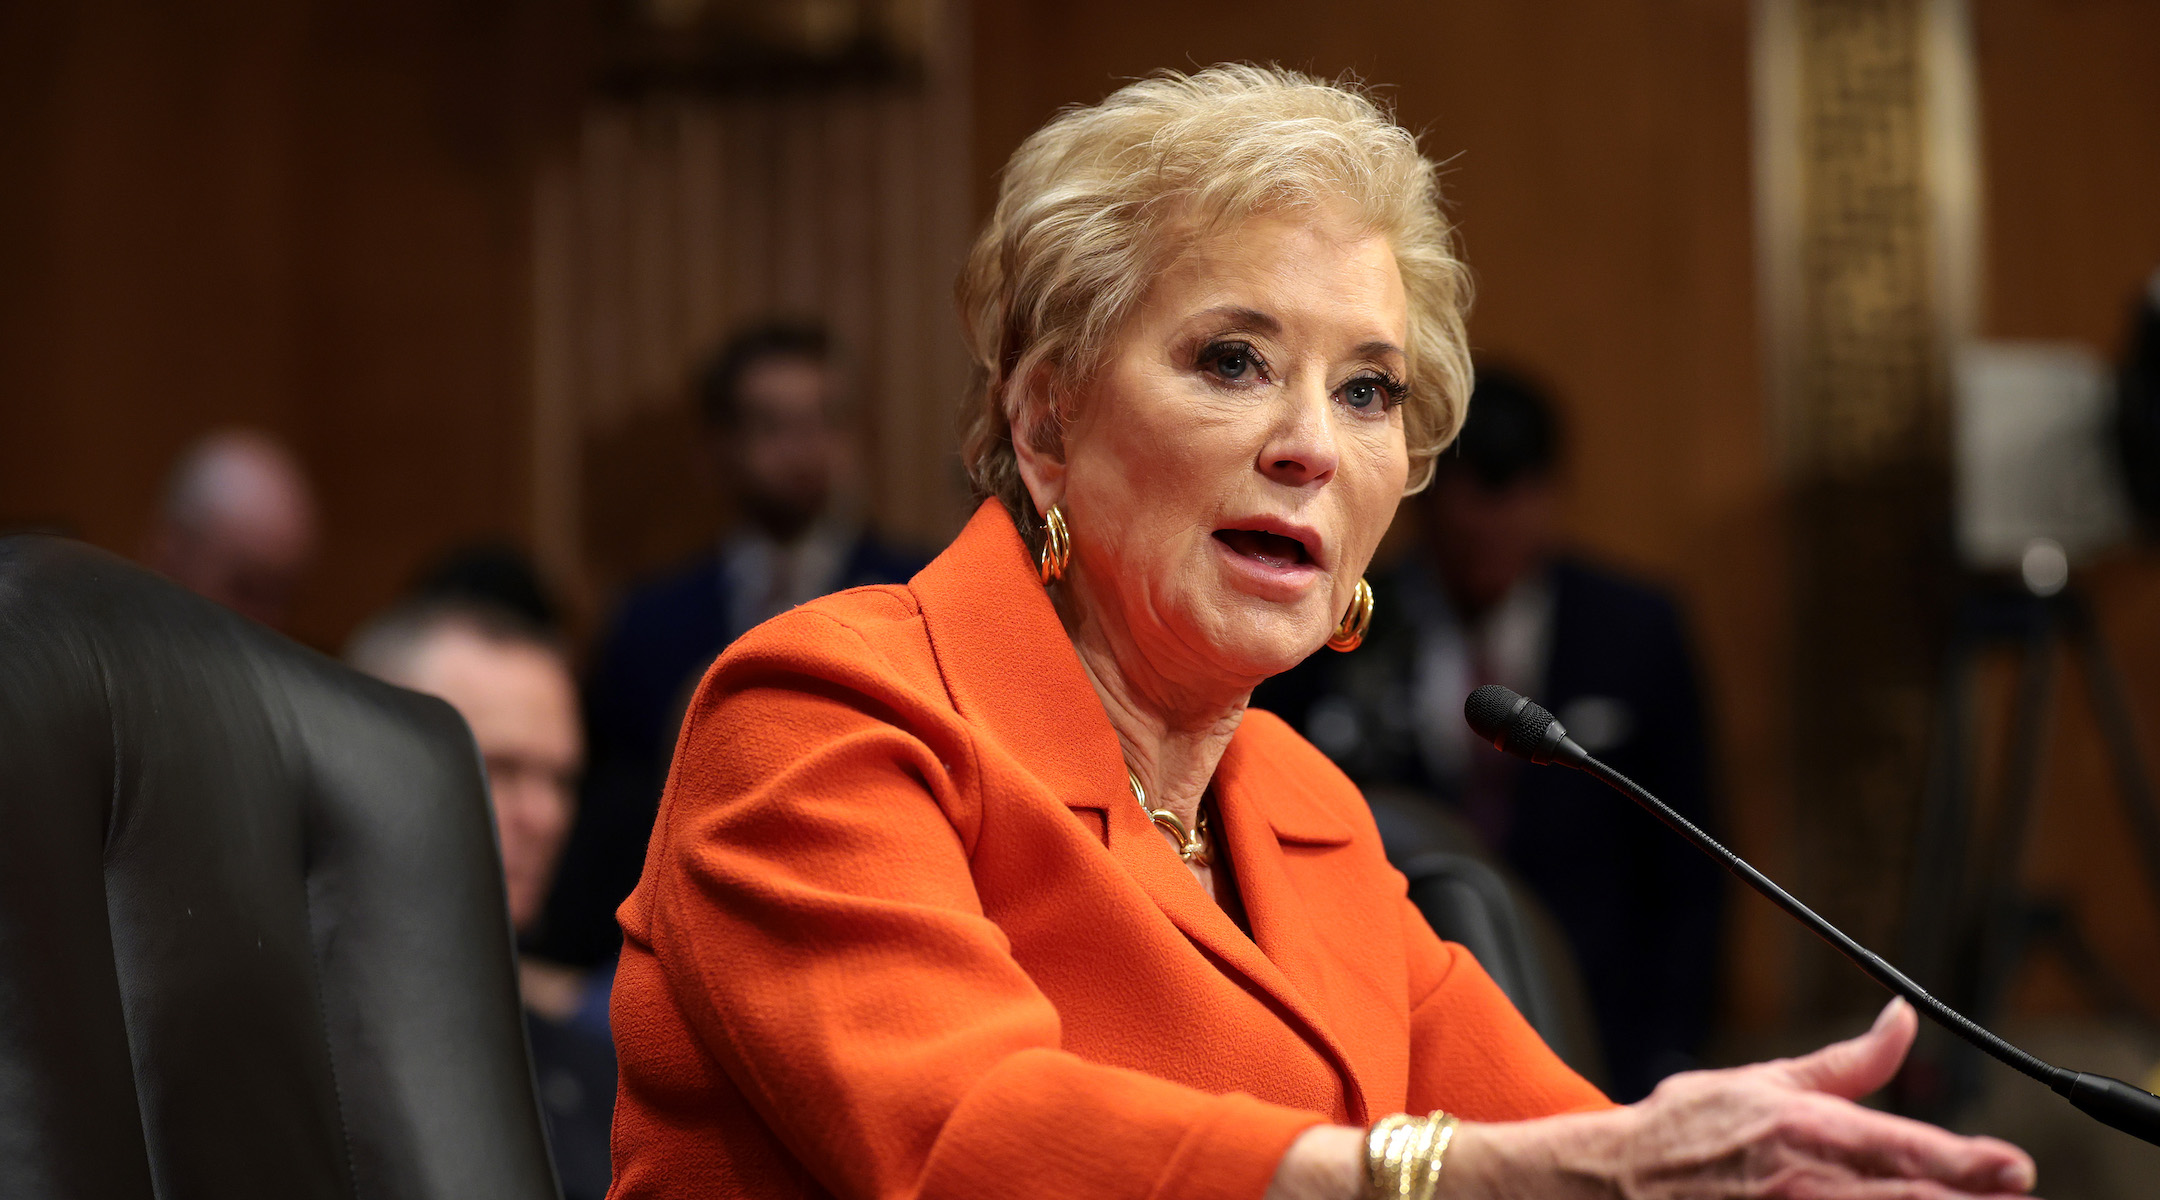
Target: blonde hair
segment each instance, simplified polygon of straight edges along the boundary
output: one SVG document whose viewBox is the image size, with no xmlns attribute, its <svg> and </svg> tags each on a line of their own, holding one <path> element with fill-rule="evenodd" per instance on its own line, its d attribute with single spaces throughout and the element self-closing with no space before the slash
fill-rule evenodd
<svg viewBox="0 0 2160 1200">
<path fill-rule="evenodd" d="M 1070 415 L 1066 404 L 1098 367 L 1154 277 L 1196 231 L 1222 227 L 1259 211 L 1347 203 L 1359 223 L 1390 242 L 1408 295 L 1406 426 L 1413 492 L 1430 481 L 1433 458 L 1459 431 L 1473 378 L 1463 324 L 1470 285 L 1441 206 L 1435 165 L 1420 155 L 1415 138 L 1360 86 L 1327 82 L 1280 68 L 1225 63 L 1190 75 L 1167 70 L 1119 89 L 1097 105 L 1067 108 L 1022 143 L 1005 168 L 994 210 L 972 247 L 957 288 L 958 307 L 973 366 L 963 421 L 963 459 L 978 497 L 998 496 L 1031 540 L 1039 521 L 1018 472 L 1013 430 L 1040 449 L 1055 450 Z"/>
</svg>

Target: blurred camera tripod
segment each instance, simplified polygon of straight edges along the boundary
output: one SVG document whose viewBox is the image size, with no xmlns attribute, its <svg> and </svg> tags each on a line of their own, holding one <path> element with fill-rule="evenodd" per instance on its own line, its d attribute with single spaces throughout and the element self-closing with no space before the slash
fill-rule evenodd
<svg viewBox="0 0 2160 1200">
<path fill-rule="evenodd" d="M 2123 682 L 2087 598 L 2073 584 L 2052 595 L 2038 595 L 2020 586 L 1975 580 L 1960 601 L 1945 659 L 1913 856 L 1901 960 L 1913 976 L 1984 1026 L 1995 1022 L 2018 968 L 2035 949 L 2050 948 L 2109 1016 L 2154 1028 L 2155 1022 L 2130 989 L 2097 955 L 2062 904 L 2024 892 L 2019 879 L 2036 813 L 2058 679 L 2059 651 L 2066 648 L 2076 657 L 2111 767 L 2132 843 L 2149 888 L 2148 898 L 2160 912 L 2160 812 Z M 1983 833 L 1976 819 L 1975 672 L 1988 651 L 2009 647 L 2020 648 L 2006 763 L 1992 821 Z M 1893 1094 L 1900 1110 L 1925 1119 L 1944 1121 L 1979 1091 L 1979 1053 L 1948 1039 L 1931 1039 L 1916 1050 Z"/>
</svg>

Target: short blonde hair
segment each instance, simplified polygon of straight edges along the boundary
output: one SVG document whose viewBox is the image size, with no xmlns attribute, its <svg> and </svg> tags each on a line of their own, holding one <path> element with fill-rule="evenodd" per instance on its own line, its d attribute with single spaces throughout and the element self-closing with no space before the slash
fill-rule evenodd
<svg viewBox="0 0 2160 1200">
<path fill-rule="evenodd" d="M 973 368 L 963 422 L 963 459 L 978 496 L 998 496 L 1031 540 L 1040 521 L 1018 473 L 1012 435 L 1015 427 L 1039 449 L 1054 450 L 1069 418 L 1068 400 L 1095 372 L 1154 277 L 1197 229 L 1217 228 L 1260 211 L 1347 202 L 1359 221 L 1392 245 L 1408 298 L 1406 426 L 1413 492 L 1430 480 L 1433 459 L 1460 428 L 1473 377 L 1463 324 L 1471 288 L 1440 203 L 1436 166 L 1420 155 L 1415 138 L 1360 86 L 1326 82 L 1281 68 L 1226 63 L 1190 75 L 1169 71 L 1124 86 L 1097 105 L 1067 108 L 1022 143 L 1005 168 L 995 208 L 971 249 L 956 294 Z"/>
</svg>

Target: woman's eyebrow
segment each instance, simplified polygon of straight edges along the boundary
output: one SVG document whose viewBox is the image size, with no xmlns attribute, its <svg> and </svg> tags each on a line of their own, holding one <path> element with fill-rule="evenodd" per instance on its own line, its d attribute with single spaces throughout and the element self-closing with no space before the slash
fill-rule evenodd
<svg viewBox="0 0 2160 1200">
<path fill-rule="evenodd" d="M 1237 305 L 1219 305 L 1195 313 L 1193 320 L 1210 319 L 1229 322 L 1234 325 L 1272 336 L 1280 335 L 1283 326 L 1279 319 L 1261 310 Z M 1393 342 L 1383 339 L 1375 339 L 1359 344 L 1353 351 L 1353 355 L 1365 357 L 1403 356 L 1405 352 Z"/>
<path fill-rule="evenodd" d="M 1280 335 L 1282 328 L 1281 322 L 1273 316 L 1259 310 L 1240 306 L 1229 305 L 1213 307 L 1195 314 L 1195 318 L 1215 318 L 1229 321 L 1239 326 L 1272 336 Z"/>
</svg>

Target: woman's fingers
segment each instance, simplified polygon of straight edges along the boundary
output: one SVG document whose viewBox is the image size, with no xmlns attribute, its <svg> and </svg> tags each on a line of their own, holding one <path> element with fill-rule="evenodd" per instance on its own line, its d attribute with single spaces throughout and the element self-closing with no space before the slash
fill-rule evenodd
<svg viewBox="0 0 2160 1200">
<path fill-rule="evenodd" d="M 2034 1164 L 2020 1149 L 1995 1139 L 1962 1137 L 1928 1124 L 1848 1105 L 1827 1103 L 1802 1106 L 1792 1112 L 1790 1134 L 1816 1149 L 1834 1154 L 1860 1174 L 1937 1182 L 1965 1193 L 2023 1194 L 2034 1185 Z M 1904 999 L 1892 999 L 1866 1034 L 1772 1066 L 1790 1085 L 1850 1102 L 1878 1090 L 1897 1073 L 1917 1033 L 1917 1014 Z"/>
<path fill-rule="evenodd" d="M 1821 1099 L 1794 1109 L 1784 1122 L 1783 1141 L 1804 1155 L 1833 1163 L 1859 1176 L 1935 1182 L 1956 1190 L 1958 1194 L 2022 1194 L 2034 1186 L 2034 1164 L 2021 1150 L 1997 1139 L 1958 1136 L 1935 1126 L 1833 1100 Z"/>
<path fill-rule="evenodd" d="M 1902 1064 L 1916 1033 L 1917 1015 L 1902 999 L 1888 1004 L 1868 1033 L 1795 1059 L 1729 1070 L 1680 1074 L 1665 1081 L 1607 1134 L 1611 1148 L 1609 1177 L 1647 1195 L 1746 1194 L 1803 1200 L 1969 1200 L 2023 1196 L 2035 1183 L 2033 1163 L 2020 1149 L 1995 1139 L 1963 1137 L 1931 1125 L 1862 1107 L 1852 1102 L 1886 1084 Z"/>
<path fill-rule="evenodd" d="M 1928 1181 L 1908 1181 L 1884 1179 L 1856 1180 L 1797 1181 L 1783 1191 L 1771 1194 L 1803 1197 L 1807 1200 L 2031 1200 L 2022 1193 L 1975 1193 Z"/>
<path fill-rule="evenodd" d="M 1917 1014 L 1901 997 L 1886 1005 L 1869 1031 L 1855 1038 L 1832 1044 L 1806 1056 L 1774 1064 L 1774 1069 L 1782 1073 L 1793 1085 L 1807 1090 L 1823 1092 L 1853 1101 L 1880 1089 L 1896 1074 L 1917 1033 Z"/>
</svg>

